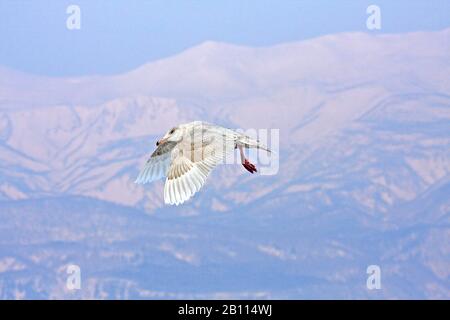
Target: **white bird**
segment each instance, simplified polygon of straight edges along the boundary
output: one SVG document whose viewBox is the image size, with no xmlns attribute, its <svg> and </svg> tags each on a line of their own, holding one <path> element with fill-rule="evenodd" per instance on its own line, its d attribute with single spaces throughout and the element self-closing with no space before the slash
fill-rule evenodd
<svg viewBox="0 0 450 320">
<path fill-rule="evenodd" d="M 226 128 L 199 121 L 195 121 L 174 127 L 167 132 L 163 137 L 155 143 L 157 147 L 148 160 L 134 183 L 144 184 L 161 178 L 166 177 L 164 189 L 164 200 L 166 204 L 181 204 L 193 196 L 204 184 L 211 170 L 217 165 L 224 162 L 226 155 L 235 149 L 239 149 L 242 165 L 252 174 L 257 171 L 256 167 L 245 158 L 243 148 L 258 148 L 271 152 L 268 148 L 248 136 Z"/>
</svg>

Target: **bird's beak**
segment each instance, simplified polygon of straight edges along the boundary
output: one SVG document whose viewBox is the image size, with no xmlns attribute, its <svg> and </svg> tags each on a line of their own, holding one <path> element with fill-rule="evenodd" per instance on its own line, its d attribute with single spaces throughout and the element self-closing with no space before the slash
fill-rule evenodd
<svg viewBox="0 0 450 320">
<path fill-rule="evenodd" d="M 156 142 L 156 146 L 158 146 L 166 142 L 168 140 L 166 139 L 161 139 Z"/>
</svg>

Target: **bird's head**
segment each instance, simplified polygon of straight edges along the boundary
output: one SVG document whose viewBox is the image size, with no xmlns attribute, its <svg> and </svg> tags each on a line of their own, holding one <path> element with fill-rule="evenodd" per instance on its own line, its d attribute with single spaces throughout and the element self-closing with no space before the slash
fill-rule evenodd
<svg viewBox="0 0 450 320">
<path fill-rule="evenodd" d="M 182 128 L 178 127 L 173 127 L 159 140 L 156 142 L 156 146 L 158 146 L 167 142 L 178 142 L 182 140 L 183 136 Z"/>
</svg>

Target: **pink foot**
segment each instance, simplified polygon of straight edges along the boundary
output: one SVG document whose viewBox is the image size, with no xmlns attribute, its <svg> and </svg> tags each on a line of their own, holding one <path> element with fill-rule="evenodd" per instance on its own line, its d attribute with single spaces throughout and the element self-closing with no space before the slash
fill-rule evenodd
<svg viewBox="0 0 450 320">
<path fill-rule="evenodd" d="M 254 164 L 250 163 L 246 158 L 243 164 L 242 164 L 246 170 L 247 170 L 251 173 L 257 172 L 257 170 Z"/>
</svg>

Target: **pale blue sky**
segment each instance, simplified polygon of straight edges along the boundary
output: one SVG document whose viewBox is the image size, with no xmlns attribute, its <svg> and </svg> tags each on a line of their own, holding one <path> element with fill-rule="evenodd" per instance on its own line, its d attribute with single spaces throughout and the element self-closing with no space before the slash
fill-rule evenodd
<svg viewBox="0 0 450 320">
<path fill-rule="evenodd" d="M 0 64 L 15 69 L 38 74 L 62 76 L 67 75 L 110 74 L 124 72 L 147 62 L 174 54 L 207 40 L 221 41 L 252 46 L 262 46 L 305 39 L 325 34 L 347 31 L 368 31 L 365 24 L 367 16 L 366 9 L 371 3 L 380 6 L 382 15 L 382 32 L 390 33 L 423 30 L 439 30 L 450 27 L 450 0 L 386 0 L 380 1 L 346 0 L 271 1 L 267 0 L 241 1 L 236 0 L 192 1 L 185 0 L 171 1 L 74 0 L 70 1 L 40 0 L 0 0 Z M 66 27 L 66 9 L 69 4 L 78 4 L 81 9 L 81 30 L 69 31 Z"/>
</svg>

